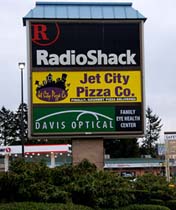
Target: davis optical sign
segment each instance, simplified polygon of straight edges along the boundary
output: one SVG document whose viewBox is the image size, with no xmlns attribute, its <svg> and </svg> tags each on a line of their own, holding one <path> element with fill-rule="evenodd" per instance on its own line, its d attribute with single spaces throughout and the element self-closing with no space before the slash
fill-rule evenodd
<svg viewBox="0 0 176 210">
<path fill-rule="evenodd" d="M 48 135 L 60 133 L 60 135 L 71 134 L 87 134 L 92 133 L 96 134 L 105 133 L 113 134 L 119 133 L 119 135 L 125 131 L 129 133 L 136 131 L 140 131 L 142 129 L 141 124 L 142 119 L 141 112 L 141 107 L 138 103 L 135 107 L 127 106 L 94 106 L 90 107 L 86 106 L 66 107 L 63 108 L 59 107 L 47 107 L 49 108 L 42 107 L 34 108 L 33 117 L 34 121 L 32 126 L 33 132 L 37 135 L 41 135 L 45 134 Z"/>
<path fill-rule="evenodd" d="M 31 20 L 28 25 L 29 33 L 28 42 L 29 40 L 30 70 L 29 74 L 30 84 L 29 90 L 30 110 L 29 120 L 30 124 L 29 133 L 30 137 L 50 138 L 94 137 L 96 136 L 108 138 L 111 136 L 140 136 L 144 133 L 143 82 L 142 41 L 142 23 L 138 21 L 122 21 L 74 20 L 70 21 L 48 20 Z"/>
</svg>

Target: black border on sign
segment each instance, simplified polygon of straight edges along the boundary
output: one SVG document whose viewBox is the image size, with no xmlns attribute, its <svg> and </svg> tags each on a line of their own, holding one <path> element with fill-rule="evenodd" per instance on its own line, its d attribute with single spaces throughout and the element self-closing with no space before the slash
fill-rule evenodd
<svg viewBox="0 0 176 210">
<path fill-rule="evenodd" d="M 27 48 L 28 70 L 28 99 L 29 103 L 28 116 L 28 133 L 29 139 L 45 138 L 50 139 L 63 139 L 86 138 L 92 138 L 99 137 L 107 139 L 114 138 L 134 138 L 143 137 L 145 132 L 144 123 L 145 125 L 145 103 L 144 80 L 144 62 L 143 53 L 144 49 L 143 45 L 143 27 L 144 21 L 138 20 L 79 20 L 81 19 L 75 20 L 62 20 L 54 19 L 52 20 L 27 20 Z M 53 22 L 58 21 L 61 23 L 72 23 L 70 22 L 79 23 L 107 23 L 124 23 L 122 24 L 139 23 L 140 50 L 139 48 L 140 54 L 140 66 L 135 67 L 133 66 L 119 67 L 117 68 L 106 66 L 104 68 L 100 67 L 94 67 L 93 69 L 97 71 L 104 70 L 110 71 L 111 70 L 115 71 L 116 70 L 123 70 L 125 71 L 130 69 L 137 70 L 141 69 L 141 87 L 142 93 L 141 112 L 142 120 L 141 131 L 136 131 L 130 132 L 126 131 L 122 132 L 97 132 L 85 133 L 81 132 L 75 133 L 55 133 L 54 135 L 49 133 L 41 134 L 37 134 L 32 132 L 33 112 L 33 107 L 37 107 L 44 106 L 42 107 L 53 106 L 64 106 L 56 104 L 58 105 L 52 104 L 54 105 L 38 104 L 32 104 L 32 71 L 47 71 L 42 68 L 32 68 L 32 52 L 31 39 L 32 41 L 31 32 L 31 23 L 36 22 Z M 78 104 L 68 104 L 65 106 L 86 106 L 90 105 L 95 107 L 96 105 L 101 106 L 101 105 L 105 106 L 106 104 L 100 104 L 102 103 L 94 104 Z M 84 71 L 84 70 L 88 71 L 90 69 L 87 67 L 68 67 L 74 72 L 76 68 L 79 71 Z M 58 71 L 58 67 L 49 67 L 50 71 Z M 109 105 L 120 105 L 120 103 L 107 103 L 107 107 Z M 136 103 L 123 103 L 123 105 L 129 105 L 134 106 Z M 63 67 L 60 71 L 68 69 Z M 92 70 L 92 67 L 89 68 Z"/>
</svg>

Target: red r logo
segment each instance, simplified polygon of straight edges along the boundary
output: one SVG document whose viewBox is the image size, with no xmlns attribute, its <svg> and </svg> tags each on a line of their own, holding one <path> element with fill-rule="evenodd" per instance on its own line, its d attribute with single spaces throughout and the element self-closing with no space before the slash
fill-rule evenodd
<svg viewBox="0 0 176 210">
<path fill-rule="evenodd" d="M 43 24 L 33 24 L 34 35 L 32 40 L 35 41 L 45 40 L 49 40 L 49 38 L 48 38 L 46 33 L 47 31 L 47 26 Z"/>
<path fill-rule="evenodd" d="M 58 39 L 60 35 L 60 29 L 58 24 L 56 23 L 45 23 L 47 24 L 39 23 L 33 23 L 32 26 L 32 42 L 40 46 L 48 46 L 54 44 Z"/>
<path fill-rule="evenodd" d="M 11 148 L 8 147 L 4 150 L 8 153 L 12 152 L 11 151 Z"/>
</svg>

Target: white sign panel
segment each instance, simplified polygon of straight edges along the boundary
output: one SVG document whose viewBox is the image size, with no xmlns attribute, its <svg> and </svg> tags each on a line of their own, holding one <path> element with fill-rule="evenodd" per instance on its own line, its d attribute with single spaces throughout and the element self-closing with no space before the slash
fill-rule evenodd
<svg viewBox="0 0 176 210">
<path fill-rule="evenodd" d="M 174 140 L 176 140 L 176 132 L 166 132 L 165 131 L 164 136 L 165 141 Z"/>
</svg>

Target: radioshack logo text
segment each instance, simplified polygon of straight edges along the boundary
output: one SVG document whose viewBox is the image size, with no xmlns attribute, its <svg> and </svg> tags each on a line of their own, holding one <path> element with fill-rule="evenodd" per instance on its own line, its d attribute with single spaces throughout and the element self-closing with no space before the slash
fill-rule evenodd
<svg viewBox="0 0 176 210">
<path fill-rule="evenodd" d="M 32 26 L 32 42 L 36 44 L 36 45 L 43 46 L 48 46 L 52 45 L 59 39 L 60 33 L 60 28 L 58 24 L 56 23 L 47 24 L 39 23 L 34 23 L 30 26 Z"/>
<path fill-rule="evenodd" d="M 102 50 L 90 50 L 85 54 L 77 54 L 75 50 L 66 50 L 66 52 L 60 55 L 54 54 L 49 54 L 47 50 L 37 50 L 36 57 L 37 65 L 40 66 L 56 66 L 60 65 L 64 66 L 65 65 L 72 66 L 76 65 L 81 66 L 87 65 L 91 66 L 96 65 L 110 65 L 108 66 L 115 65 L 135 65 L 136 63 L 135 58 L 136 54 L 132 53 L 130 49 L 129 49 L 124 53 L 122 53 L 118 55 L 116 53 L 112 53 L 108 54 L 102 52 Z"/>
</svg>

